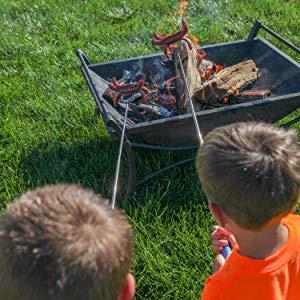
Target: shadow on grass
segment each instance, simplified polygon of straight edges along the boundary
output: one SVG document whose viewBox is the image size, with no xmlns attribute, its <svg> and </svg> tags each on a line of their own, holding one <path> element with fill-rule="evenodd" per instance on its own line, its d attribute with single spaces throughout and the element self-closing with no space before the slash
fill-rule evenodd
<svg viewBox="0 0 300 300">
<path fill-rule="evenodd" d="M 63 146 L 62 143 L 52 144 L 48 143 L 40 145 L 30 153 L 21 159 L 21 163 L 26 189 L 31 189 L 48 184 L 67 183 L 79 183 L 86 188 L 90 188 L 107 198 L 111 197 L 118 147 L 118 141 L 113 141 L 107 137 L 103 139 L 91 140 L 88 143 L 68 146 Z M 198 202 L 199 197 L 203 200 L 193 163 L 189 163 L 170 170 L 138 187 L 135 193 L 129 197 L 128 202 L 121 193 L 118 196 L 119 205 L 125 210 L 130 206 L 142 206 L 158 201 L 162 206 L 175 207 L 187 205 L 186 197 L 193 202 Z M 175 162 L 195 155 L 195 152 L 191 151 L 184 153 L 174 153 L 158 151 L 138 150 L 137 157 L 138 177 L 141 178 L 150 173 Z M 120 176 L 120 190 L 123 194 L 126 189 L 128 174 L 128 162 L 125 153 L 122 158 Z M 196 198 L 195 191 L 198 195 Z"/>
<path fill-rule="evenodd" d="M 113 166 L 112 162 L 117 151 L 117 144 L 107 139 L 89 141 L 88 143 L 68 146 L 64 146 L 60 144 L 42 144 L 27 155 L 21 158 L 21 165 L 23 172 L 24 179 L 27 189 L 33 188 L 47 184 L 68 183 L 79 183 L 87 188 L 91 188 L 105 196 L 109 195 L 108 188 L 113 176 Z"/>
</svg>

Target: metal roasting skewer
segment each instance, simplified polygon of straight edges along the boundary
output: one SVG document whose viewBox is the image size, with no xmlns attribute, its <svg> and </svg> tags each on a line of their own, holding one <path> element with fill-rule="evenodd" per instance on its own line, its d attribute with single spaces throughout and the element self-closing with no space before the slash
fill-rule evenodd
<svg viewBox="0 0 300 300">
<path fill-rule="evenodd" d="M 137 99 L 139 96 L 140 98 L 140 94 L 135 94 L 128 99 L 124 100 L 122 96 L 122 98 L 121 101 L 126 104 L 125 107 L 125 113 L 123 121 L 123 125 L 122 129 L 120 142 L 119 147 L 117 162 L 115 172 L 115 176 L 113 190 L 112 199 L 111 201 L 112 209 L 114 209 L 116 201 L 116 198 L 118 183 L 120 168 L 121 159 L 123 148 L 125 134 L 126 128 L 127 118 L 128 114 L 129 104 L 130 103 Z"/>
<path fill-rule="evenodd" d="M 181 58 L 179 53 L 177 53 L 179 60 L 180 68 L 182 73 L 185 86 L 187 91 L 189 102 L 193 117 L 194 122 L 198 136 L 199 140 L 200 146 L 202 146 L 203 142 L 202 134 L 201 133 L 196 115 L 193 104 L 191 95 L 187 81 L 187 80 L 183 66 Z"/>
<path fill-rule="evenodd" d="M 203 139 L 201 133 L 196 115 L 192 101 L 192 100 L 186 76 L 184 70 L 181 58 L 179 52 L 178 54 L 179 62 L 181 71 L 183 76 L 182 75 L 187 92 L 189 101 L 189 102 L 193 117 L 197 133 L 198 133 L 199 140 L 200 146 L 201 147 L 203 143 Z M 221 253 L 225 259 L 227 258 L 231 251 L 231 247 L 228 245 L 227 244 L 221 251 Z"/>
<path fill-rule="evenodd" d="M 138 94 L 134 94 L 128 99 L 124 100 L 122 96 L 121 101 L 122 102 L 126 104 L 125 109 L 125 113 L 123 121 L 123 125 L 122 129 L 120 142 L 119 147 L 117 162 L 115 172 L 114 183 L 111 204 L 113 210 L 115 208 L 116 198 L 118 183 L 120 168 L 121 159 L 123 148 L 125 134 L 126 128 L 127 118 L 128 114 L 129 104 L 130 103 L 137 99 L 140 95 Z M 139 62 L 140 62 L 142 58 L 140 55 L 138 63 Z"/>
<path fill-rule="evenodd" d="M 123 147 L 125 134 L 127 118 L 129 105 L 129 102 L 127 102 L 125 108 L 125 113 L 124 118 L 123 125 L 120 142 L 119 147 L 117 162 L 116 166 L 115 175 L 114 185 L 111 204 L 112 205 L 112 209 L 114 209 L 116 201 L 116 198 L 118 183 L 120 169 L 120 165 Z"/>
</svg>

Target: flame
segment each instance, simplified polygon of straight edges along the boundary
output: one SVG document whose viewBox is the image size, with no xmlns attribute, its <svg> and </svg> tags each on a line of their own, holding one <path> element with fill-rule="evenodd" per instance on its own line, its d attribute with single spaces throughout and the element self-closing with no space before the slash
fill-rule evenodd
<svg viewBox="0 0 300 300">
<path fill-rule="evenodd" d="M 171 18 L 167 20 L 167 25 L 168 23 L 170 27 L 171 25 L 172 31 L 175 31 L 177 27 L 176 16 L 177 18 L 178 12 L 179 11 L 175 11 L 171 17 Z"/>
<path fill-rule="evenodd" d="M 179 13 L 179 19 L 182 20 L 184 15 L 185 9 L 189 6 L 189 2 L 185 0 L 182 0 L 182 1 L 178 3 L 180 10 L 179 11 L 176 9 L 173 14 L 167 22 L 172 28 L 172 31 L 176 30 L 176 29 L 178 26 L 177 18 Z M 162 33 L 165 26 L 164 24 L 160 24 L 157 31 L 160 35 L 164 35 Z"/>
<path fill-rule="evenodd" d="M 177 28 L 178 24 L 178 22 L 176 20 L 179 13 L 179 19 L 182 20 L 184 15 L 185 9 L 189 6 L 189 2 L 184 0 L 183 0 L 179 3 L 178 4 L 180 8 L 180 11 L 178 11 L 176 10 L 173 15 L 171 19 L 171 23 L 173 24 L 172 30 L 175 30 Z"/>
<path fill-rule="evenodd" d="M 228 97 L 224 97 L 224 103 L 227 103 L 228 101 Z"/>
<path fill-rule="evenodd" d="M 199 43 L 199 39 L 191 34 L 190 32 L 188 35 L 188 36 L 191 41 L 192 39 L 192 41 L 194 45 L 197 49 L 199 48 L 200 50 Z"/>
<path fill-rule="evenodd" d="M 214 62 L 215 72 L 216 73 L 220 72 L 223 68 L 222 66 L 215 63 Z"/>
<path fill-rule="evenodd" d="M 171 20 L 170 21 L 172 25 L 173 23 L 173 31 L 177 26 L 176 18 L 178 14 L 178 13 L 177 9 L 172 16 Z"/>
<path fill-rule="evenodd" d="M 210 69 L 208 69 L 202 73 L 202 77 L 206 80 L 208 80 L 217 73 L 221 71 L 223 68 L 222 66 L 215 63 L 214 62 L 214 67 Z"/>
<path fill-rule="evenodd" d="M 184 13 L 186 8 L 189 6 L 189 2 L 184 0 L 183 0 L 179 3 L 180 11 L 180 20 L 184 19 L 183 18 Z"/>
<path fill-rule="evenodd" d="M 158 28 L 156 32 L 158 33 L 156 34 L 163 35 L 164 23 L 161 23 Z"/>
<path fill-rule="evenodd" d="M 209 69 L 205 71 L 203 75 L 204 79 L 206 80 L 210 79 L 211 75 L 215 74 L 214 73 L 213 69 Z"/>
</svg>

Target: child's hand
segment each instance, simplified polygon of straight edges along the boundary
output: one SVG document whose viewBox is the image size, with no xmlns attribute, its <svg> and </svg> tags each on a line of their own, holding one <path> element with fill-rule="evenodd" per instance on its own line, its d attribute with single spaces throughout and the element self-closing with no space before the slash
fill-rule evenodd
<svg viewBox="0 0 300 300">
<path fill-rule="evenodd" d="M 218 253 L 216 257 L 213 265 L 213 273 L 217 272 L 217 270 L 218 272 L 220 268 L 221 269 L 225 263 L 225 259 L 222 254 Z"/>
<path fill-rule="evenodd" d="M 212 239 L 212 243 L 214 252 L 217 254 L 213 267 L 213 273 L 217 272 L 225 263 L 225 259 L 221 253 L 221 251 L 225 246 L 229 245 L 234 248 L 237 244 L 237 243 L 232 233 L 219 226 L 214 226 L 213 229 L 212 236 L 211 234 Z"/>
<path fill-rule="evenodd" d="M 212 243 L 214 252 L 217 254 L 219 254 L 223 248 L 224 247 L 228 245 L 232 246 L 230 247 L 234 247 L 238 244 L 237 243 L 232 233 L 219 226 L 214 226 L 213 229 L 212 236 L 211 234 L 212 239 Z"/>
</svg>

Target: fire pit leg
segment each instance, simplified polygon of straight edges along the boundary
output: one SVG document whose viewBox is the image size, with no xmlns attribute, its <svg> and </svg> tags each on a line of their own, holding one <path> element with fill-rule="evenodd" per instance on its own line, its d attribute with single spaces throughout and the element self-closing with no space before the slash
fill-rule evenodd
<svg viewBox="0 0 300 300">
<path fill-rule="evenodd" d="M 124 146 L 126 151 L 128 162 L 128 169 L 129 167 L 128 176 L 128 180 L 125 195 L 126 201 L 130 195 L 135 191 L 138 186 L 145 183 L 151 179 L 158 176 L 167 171 L 175 167 L 178 167 L 184 164 L 194 161 L 195 157 L 184 159 L 162 168 L 156 171 L 146 175 L 145 177 L 138 180 L 137 176 L 136 153 L 135 148 L 139 148 L 151 150 L 174 151 L 179 151 L 190 150 L 198 148 L 197 144 L 196 146 L 181 147 L 171 147 L 154 145 L 131 142 L 127 140 Z"/>
<path fill-rule="evenodd" d="M 127 156 L 129 167 L 129 176 L 126 191 L 125 198 L 128 199 L 129 195 L 136 189 L 137 185 L 137 176 L 136 159 L 136 155 L 130 142 L 127 141 L 125 145 L 125 148 Z"/>
</svg>

